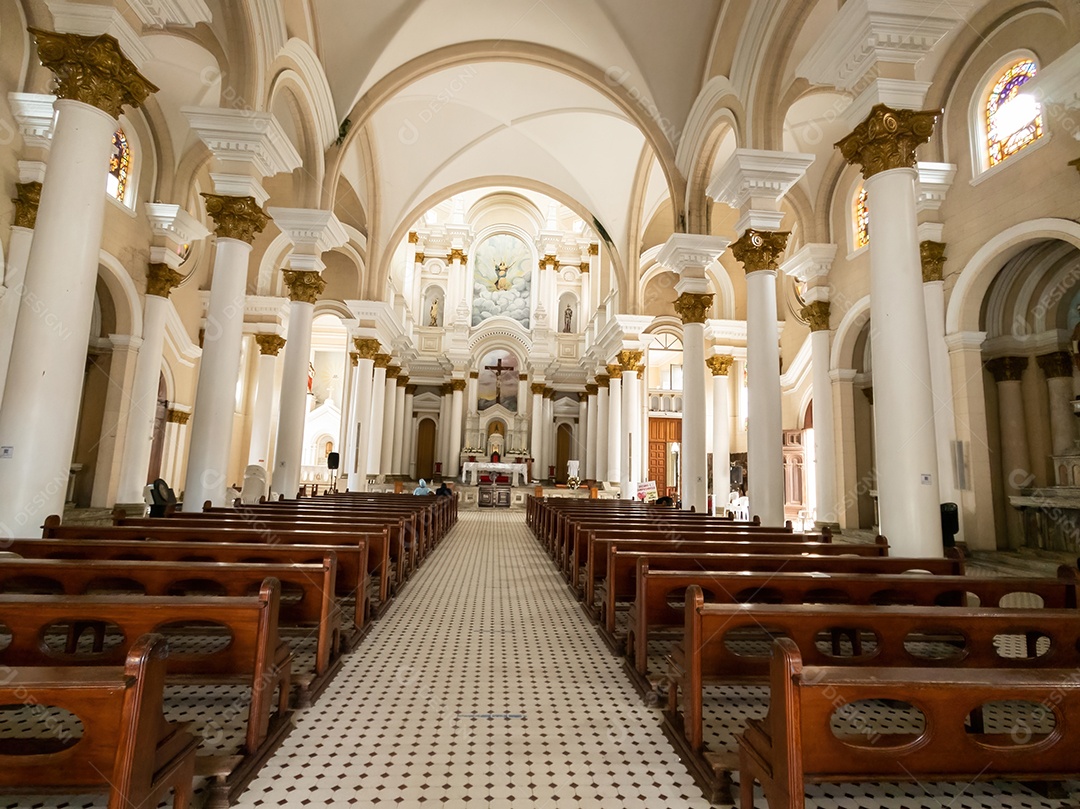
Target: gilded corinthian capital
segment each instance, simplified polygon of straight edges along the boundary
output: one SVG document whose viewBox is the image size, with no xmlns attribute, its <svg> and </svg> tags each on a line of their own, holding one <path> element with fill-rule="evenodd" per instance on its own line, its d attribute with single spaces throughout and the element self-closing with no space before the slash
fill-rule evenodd
<svg viewBox="0 0 1080 809">
<path fill-rule="evenodd" d="M 927 240 L 920 243 L 920 252 L 923 280 L 924 282 L 941 281 L 943 277 L 943 270 L 946 259 L 945 254 L 946 245 L 943 243 Z"/>
<path fill-rule="evenodd" d="M 215 222 L 215 233 L 218 237 L 237 239 L 251 244 L 258 233 L 262 232 L 269 220 L 269 216 L 258 204 L 254 197 L 249 196 L 241 197 L 202 193 L 208 214 Z"/>
<path fill-rule="evenodd" d="M 636 371 L 642 360 L 643 356 L 643 351 L 637 350 L 622 350 L 617 355 L 617 360 L 624 372 L 632 371 Z"/>
<path fill-rule="evenodd" d="M 326 282 L 317 271 L 301 271 L 283 270 L 285 284 L 289 291 L 289 297 L 292 301 L 314 304 L 326 286 Z"/>
<path fill-rule="evenodd" d="M 868 117 L 847 136 L 835 144 L 849 163 L 860 166 L 865 180 L 884 171 L 902 168 L 914 168 L 916 164 L 916 148 L 931 138 L 940 110 L 918 111 L 904 109 L 896 110 L 879 103 L 871 111 Z"/>
<path fill-rule="evenodd" d="M 800 313 L 801 318 L 807 322 L 813 332 L 822 331 L 828 331 L 830 327 L 830 319 L 831 307 L 829 301 L 816 301 L 804 306 Z"/>
<path fill-rule="evenodd" d="M 727 376 L 734 361 L 733 355 L 715 355 L 706 359 L 706 364 L 714 376 Z"/>
<path fill-rule="evenodd" d="M 33 181 L 25 183 L 16 183 L 16 197 L 11 200 L 15 205 L 15 213 L 14 226 L 30 229 L 35 227 L 42 186 L 40 182 Z"/>
<path fill-rule="evenodd" d="M 116 39 L 112 35 L 85 36 L 27 28 L 36 40 L 39 59 L 56 77 L 56 94 L 58 98 L 75 100 L 98 108 L 115 118 L 119 117 L 125 105 L 137 107 L 159 89 L 141 75 L 136 67 L 123 53 Z"/>
<path fill-rule="evenodd" d="M 183 276 L 178 272 L 170 268 L 166 263 L 148 263 L 147 274 L 147 285 L 146 294 L 168 298 L 171 290 L 183 280 Z"/>
<path fill-rule="evenodd" d="M 379 340 L 372 338 L 358 338 L 353 339 L 354 345 L 360 358 L 374 360 L 379 353 L 380 345 Z"/>
<path fill-rule="evenodd" d="M 769 270 L 776 271 L 779 267 L 779 259 L 786 248 L 790 232 L 760 231 L 750 228 L 737 240 L 729 246 L 734 257 L 743 264 L 746 273 Z"/>
<path fill-rule="evenodd" d="M 285 346 L 286 339 L 278 335 L 267 333 L 255 334 L 255 339 L 260 349 L 260 355 L 278 356 L 281 349 Z"/>
<path fill-rule="evenodd" d="M 684 324 L 695 323 L 705 323 L 707 313 L 712 304 L 713 294 L 699 294 L 684 292 L 674 301 L 674 308 Z"/>
</svg>

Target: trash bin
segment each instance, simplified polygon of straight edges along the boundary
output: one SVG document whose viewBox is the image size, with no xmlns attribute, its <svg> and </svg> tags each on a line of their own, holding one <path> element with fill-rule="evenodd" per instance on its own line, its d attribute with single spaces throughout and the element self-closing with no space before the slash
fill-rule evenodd
<svg viewBox="0 0 1080 809">
<path fill-rule="evenodd" d="M 959 530 L 958 507 L 956 503 L 950 502 L 940 504 L 941 523 L 943 546 L 945 548 L 951 548 L 955 546 L 955 535 Z"/>
</svg>

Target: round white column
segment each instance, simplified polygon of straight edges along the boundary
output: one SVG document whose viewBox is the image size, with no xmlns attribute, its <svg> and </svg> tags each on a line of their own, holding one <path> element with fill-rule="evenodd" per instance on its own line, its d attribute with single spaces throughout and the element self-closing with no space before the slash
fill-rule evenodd
<svg viewBox="0 0 1080 809">
<path fill-rule="evenodd" d="M 571 452 L 571 458 L 579 461 L 579 478 L 584 479 L 586 475 L 587 461 L 588 433 L 588 394 L 583 392 L 578 394 L 578 414 L 577 429 L 575 435 L 575 444 Z"/>
<path fill-rule="evenodd" d="M 703 320 L 688 320 L 684 314 L 683 339 L 683 396 L 682 451 L 680 455 L 683 470 L 680 476 L 682 507 L 687 510 L 693 507 L 697 513 L 705 513 L 707 506 L 707 467 L 704 329 Z"/>
<path fill-rule="evenodd" d="M 396 418 L 397 378 L 401 371 L 399 366 L 389 366 L 386 370 L 386 377 L 383 392 L 383 430 L 381 436 L 381 446 L 377 473 L 384 476 L 392 474 L 393 449 Z"/>
<path fill-rule="evenodd" d="M 776 272 L 772 269 L 751 269 L 747 268 L 747 369 L 749 418 L 748 423 L 748 497 L 751 514 L 760 516 L 763 524 L 776 526 L 784 524 L 783 438 L 776 297 Z"/>
<path fill-rule="evenodd" d="M 621 366 L 613 364 L 607 366 L 609 377 L 608 397 L 607 464 L 607 480 L 613 482 L 622 481 L 622 468 L 621 461 L 623 441 L 622 434 L 622 371 Z M 625 498 L 625 491 L 621 494 Z"/>
<path fill-rule="evenodd" d="M 817 524 L 838 528 L 842 506 L 837 497 L 836 474 L 836 438 L 835 434 L 832 379 L 830 372 L 830 304 L 824 300 L 810 304 L 803 312 L 809 320 L 811 328 L 811 353 L 814 447 L 816 498 L 815 507 Z"/>
<path fill-rule="evenodd" d="M 1057 351 L 1037 357 L 1037 362 L 1045 377 L 1047 386 L 1052 446 L 1052 454 L 1056 456 L 1075 450 L 1076 420 L 1072 410 L 1073 387 L 1072 376 L 1073 360 L 1067 351 Z"/>
<path fill-rule="evenodd" d="M 596 417 L 595 467 L 593 480 L 598 482 L 607 481 L 608 458 L 609 450 L 608 440 L 609 418 L 609 388 L 610 380 L 608 374 L 597 374 Z"/>
<path fill-rule="evenodd" d="M 953 468 L 952 445 L 956 438 L 951 367 L 945 336 L 945 301 L 942 275 L 945 245 L 937 242 L 925 241 L 920 244 L 920 257 L 923 279 L 924 306 L 926 314 L 930 370 L 933 389 L 935 434 L 937 453 L 937 474 L 940 501 L 960 504 L 961 497 L 955 486 Z M 962 526 L 956 540 L 963 540 Z"/>
<path fill-rule="evenodd" d="M 157 403 L 166 321 L 169 305 L 168 298 L 169 290 L 182 279 L 180 275 L 163 264 L 151 264 L 148 273 L 148 289 L 144 299 L 143 340 L 136 362 L 131 392 L 117 501 L 121 503 L 141 504 L 146 484 L 157 412 Z"/>
<path fill-rule="evenodd" d="M 586 422 L 586 445 L 585 464 L 583 474 L 585 480 L 592 481 L 596 480 L 597 454 L 598 449 L 597 432 L 597 415 L 598 387 L 594 384 L 586 385 L 587 399 Z"/>
<path fill-rule="evenodd" d="M 545 387 L 543 383 L 533 383 L 530 389 L 532 393 L 530 451 L 533 461 L 533 480 L 544 480 L 546 471 L 542 467 L 544 442 L 543 407 Z"/>
<path fill-rule="evenodd" d="M 391 357 L 387 354 L 377 353 L 374 359 L 374 367 L 370 401 L 370 427 L 367 441 L 368 449 L 367 464 L 365 477 L 377 477 L 380 473 L 380 468 L 382 445 L 382 440 L 384 432 L 384 414 L 386 374 Z"/>
<path fill-rule="evenodd" d="M 403 452 L 401 473 L 410 479 L 415 479 L 415 455 L 416 421 L 414 417 L 414 397 L 416 386 L 409 384 L 405 386 L 403 430 Z"/>
<path fill-rule="evenodd" d="M 314 271 L 286 271 L 285 275 L 290 291 L 291 302 L 283 368 L 278 428 L 272 489 L 275 494 L 283 494 L 288 498 L 296 497 L 300 484 L 306 416 L 309 410 L 307 384 L 311 352 L 312 330 L 314 315 L 314 301 L 326 284 Z"/>
<path fill-rule="evenodd" d="M 437 460 L 441 462 L 442 475 L 448 475 L 449 465 L 449 435 L 451 388 L 450 383 L 445 383 L 441 387 L 439 418 L 437 430 Z"/>
<path fill-rule="evenodd" d="M 408 377 L 399 375 L 395 381 L 396 385 L 394 402 L 395 410 L 392 452 L 391 471 L 395 476 L 403 474 L 402 462 L 403 462 L 405 426 L 405 387 L 408 383 Z"/>
<path fill-rule="evenodd" d="M 622 414 L 622 421 L 620 482 L 623 499 L 631 500 L 636 498 L 637 486 L 641 479 L 640 471 L 640 435 L 641 431 L 640 386 L 637 369 L 641 363 L 643 352 L 632 350 L 624 350 L 619 353 L 619 361 L 622 368 L 621 382 Z"/>
<path fill-rule="evenodd" d="M 735 360 L 731 355 L 709 357 L 707 363 L 713 375 L 713 514 L 724 516 L 729 499 L 730 487 L 730 395 L 729 372 Z"/>
<path fill-rule="evenodd" d="M 19 200 L 16 200 L 15 224 L 11 229 L 3 281 L 6 291 L 0 299 L 0 404 L 2 404 L 17 319 L 22 300 L 24 277 L 34 232 L 31 224 L 36 215 L 41 183 L 16 183 Z M 25 222 L 27 226 L 21 226 L 19 222 Z"/>
<path fill-rule="evenodd" d="M 557 428 L 554 417 L 554 401 L 555 391 L 548 387 L 543 402 L 544 441 L 543 454 L 544 479 L 549 479 L 550 468 L 556 465 Z M 555 469 L 556 474 L 559 474 L 559 470 Z"/>
<path fill-rule="evenodd" d="M 347 471 L 349 491 L 357 492 L 366 491 L 371 439 L 373 432 L 373 393 L 375 361 L 379 346 L 377 340 L 365 338 L 355 338 L 354 343 L 359 355 L 354 375 L 355 384 L 354 389 L 355 448 L 354 463 Z"/>
<path fill-rule="evenodd" d="M 1004 507 L 1009 547 L 1015 549 L 1023 546 L 1024 542 L 1020 514 L 1008 501 L 1009 497 L 1019 495 L 1021 488 L 1033 485 L 1033 476 L 1027 437 L 1026 420 L 1022 381 L 1023 373 L 1028 364 L 1028 357 L 1011 356 L 996 358 L 987 362 L 986 367 L 997 382 L 1002 482 L 1006 502 Z M 879 465 L 879 478 L 882 473 Z"/>
<path fill-rule="evenodd" d="M 467 381 L 463 379 L 453 379 L 451 383 L 452 391 L 450 413 L 450 436 L 449 477 L 457 477 L 460 471 L 460 467 L 463 408 L 463 396 Z"/>
<path fill-rule="evenodd" d="M 261 466 L 266 470 L 269 453 L 272 409 L 274 394 L 274 385 L 278 354 L 285 344 L 285 339 L 275 334 L 256 334 L 255 339 L 260 349 L 255 406 L 252 423 L 251 438 L 249 449 L 248 464 Z"/>
<path fill-rule="evenodd" d="M 343 386 L 343 399 L 339 432 L 341 442 L 339 475 L 337 484 L 340 491 L 348 488 L 348 478 L 350 470 L 354 469 L 356 464 L 357 420 L 356 414 L 357 410 L 356 393 L 359 356 L 358 352 L 346 350 L 345 378 Z"/>
</svg>

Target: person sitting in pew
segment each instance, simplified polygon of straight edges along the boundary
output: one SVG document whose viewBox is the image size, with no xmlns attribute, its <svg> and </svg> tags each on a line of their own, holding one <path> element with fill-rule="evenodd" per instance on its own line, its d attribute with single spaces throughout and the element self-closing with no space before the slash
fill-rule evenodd
<svg viewBox="0 0 1080 809">
<path fill-rule="evenodd" d="M 441 481 L 439 488 L 435 491 L 435 495 L 439 497 L 449 497 L 453 495 L 452 491 L 447 485 L 445 481 Z"/>
</svg>

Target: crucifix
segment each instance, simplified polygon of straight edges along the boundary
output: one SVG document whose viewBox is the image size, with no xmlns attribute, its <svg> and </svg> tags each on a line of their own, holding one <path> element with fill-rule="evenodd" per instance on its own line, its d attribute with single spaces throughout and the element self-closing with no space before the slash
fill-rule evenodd
<svg viewBox="0 0 1080 809">
<path fill-rule="evenodd" d="M 510 366 L 504 366 L 501 356 L 495 365 L 485 366 L 483 370 L 490 370 L 494 372 L 496 377 L 495 385 L 496 391 L 495 404 L 501 404 L 501 373 L 515 370 Z"/>
</svg>

